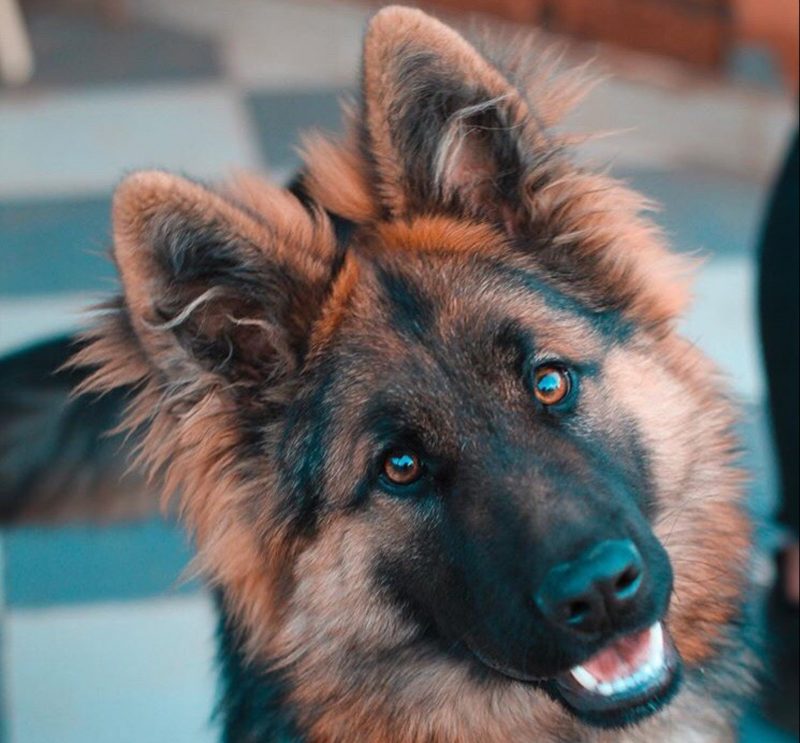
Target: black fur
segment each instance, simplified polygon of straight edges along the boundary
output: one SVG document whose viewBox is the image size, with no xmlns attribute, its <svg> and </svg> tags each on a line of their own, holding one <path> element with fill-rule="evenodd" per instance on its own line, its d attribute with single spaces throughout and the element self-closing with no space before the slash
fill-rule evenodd
<svg viewBox="0 0 800 743">
<path fill-rule="evenodd" d="M 220 675 L 220 696 L 215 716 L 222 724 L 223 735 L 221 739 L 223 743 L 305 743 L 305 739 L 298 732 L 290 709 L 285 701 L 286 685 L 279 673 L 256 669 L 245 660 L 240 644 L 240 638 L 231 619 L 227 615 L 221 592 L 216 592 L 215 597 L 219 615 L 218 634 L 218 664 Z"/>
</svg>

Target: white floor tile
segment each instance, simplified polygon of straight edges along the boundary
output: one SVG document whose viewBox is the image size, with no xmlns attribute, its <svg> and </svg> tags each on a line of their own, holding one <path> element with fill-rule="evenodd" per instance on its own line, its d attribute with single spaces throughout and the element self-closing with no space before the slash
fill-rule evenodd
<svg viewBox="0 0 800 743">
<path fill-rule="evenodd" d="M 5 653 L 10 743 L 210 743 L 218 738 L 209 722 L 214 702 L 213 646 L 214 620 L 210 604 L 205 594 L 188 597 L 126 603 L 8 612 L 5 625 Z"/>
<path fill-rule="evenodd" d="M 699 271 L 695 285 L 695 302 L 682 324 L 682 332 L 713 358 L 724 372 L 734 393 L 746 402 L 760 402 L 764 393 L 756 312 L 755 276 L 752 261 L 742 258 L 712 260 Z"/>
<path fill-rule="evenodd" d="M 134 169 L 155 167 L 187 173 L 197 178 L 217 178 L 230 172 L 233 167 L 256 167 L 259 158 L 240 96 L 234 91 L 221 85 L 184 85 L 84 90 L 37 97 L 17 97 L 6 99 L 0 107 L 0 198 L 107 193 L 124 174 Z"/>
<path fill-rule="evenodd" d="M 617 135 L 594 140 L 579 148 L 583 157 L 595 161 L 610 161 L 625 166 L 708 167 L 758 181 L 771 181 L 784 153 L 790 133 L 797 125 L 796 105 L 790 100 L 774 94 L 745 92 L 732 87 L 701 85 L 695 87 L 665 88 L 618 78 L 604 81 L 576 109 L 566 122 L 566 130 L 585 132 L 618 132 Z"/>
<path fill-rule="evenodd" d="M 76 330 L 87 325 L 89 317 L 86 313 L 87 308 L 98 300 L 97 296 L 81 293 L 68 293 L 29 297 L 0 297 L 0 355 L 5 354 L 35 341 Z"/>
</svg>

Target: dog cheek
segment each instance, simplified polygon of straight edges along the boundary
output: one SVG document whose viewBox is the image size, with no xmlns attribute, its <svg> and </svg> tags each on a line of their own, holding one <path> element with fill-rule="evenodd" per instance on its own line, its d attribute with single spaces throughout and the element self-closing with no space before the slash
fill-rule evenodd
<svg viewBox="0 0 800 743">
<path fill-rule="evenodd" d="M 304 624 L 298 635 L 298 642 L 308 642 L 308 637 L 314 636 L 321 653 L 324 647 L 358 653 L 360 649 L 372 654 L 384 647 L 393 646 L 409 637 L 408 630 L 395 607 L 380 585 L 376 585 L 374 570 L 379 554 L 374 525 L 353 517 L 341 517 L 323 527 L 313 542 L 298 559 L 296 570 L 298 580 L 292 602 L 294 612 L 304 617 Z"/>
<path fill-rule="evenodd" d="M 674 594 L 669 620 L 674 639 L 684 661 L 690 665 L 696 665 L 712 658 L 724 643 L 728 626 L 740 615 L 747 585 L 747 568 L 750 549 L 750 523 L 744 511 L 734 503 L 716 502 L 700 508 L 688 507 L 686 516 L 671 534 L 668 524 L 663 530 L 663 540 L 667 543 L 675 575 Z"/>
<path fill-rule="evenodd" d="M 692 666 L 714 657 L 729 627 L 740 611 L 746 587 L 751 528 L 743 507 L 743 476 L 731 463 L 735 442 L 731 429 L 734 419 L 733 411 L 709 380 L 704 361 L 697 353 L 677 342 L 665 365 L 631 352 L 611 352 L 605 367 L 606 375 L 620 393 L 615 402 L 636 420 L 650 458 L 657 499 L 654 532 L 669 554 L 674 573 L 674 591 L 669 617 L 672 633 L 683 659 Z"/>
<path fill-rule="evenodd" d="M 603 374 L 605 391 L 604 398 L 636 424 L 644 451 L 646 452 L 659 503 L 668 506 L 684 497 L 680 487 L 686 481 L 686 472 L 696 452 L 697 445 L 692 436 L 692 416 L 698 414 L 697 405 L 682 394 L 681 386 L 671 374 L 647 355 L 623 348 L 611 351 L 606 357 Z M 614 416 L 614 411 L 609 411 L 609 415 Z"/>
</svg>

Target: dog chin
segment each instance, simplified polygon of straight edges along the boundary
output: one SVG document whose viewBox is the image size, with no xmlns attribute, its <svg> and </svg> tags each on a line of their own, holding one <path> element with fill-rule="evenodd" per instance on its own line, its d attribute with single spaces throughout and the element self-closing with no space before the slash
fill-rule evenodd
<svg viewBox="0 0 800 743">
<path fill-rule="evenodd" d="M 659 711 L 670 701 L 680 687 L 682 676 L 682 662 L 666 627 L 659 621 L 644 630 L 617 638 L 580 664 L 549 678 L 532 678 L 504 665 L 493 662 L 473 651 L 479 660 L 494 671 L 516 680 L 538 685 L 584 723 L 605 728 L 619 728 L 633 724 Z"/>
</svg>

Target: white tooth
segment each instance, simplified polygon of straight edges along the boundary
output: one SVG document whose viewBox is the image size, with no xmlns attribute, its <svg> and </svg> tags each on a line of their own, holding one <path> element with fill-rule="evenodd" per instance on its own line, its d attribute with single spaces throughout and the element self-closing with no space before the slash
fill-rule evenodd
<svg viewBox="0 0 800 743">
<path fill-rule="evenodd" d="M 596 691 L 605 696 L 611 696 L 614 692 L 612 684 L 606 682 L 602 682 L 598 684 Z"/>
<path fill-rule="evenodd" d="M 658 669 L 663 665 L 664 659 L 664 645 L 663 628 L 660 622 L 656 622 L 650 629 L 649 656 L 649 664 Z"/>
<path fill-rule="evenodd" d="M 582 666 L 577 666 L 571 669 L 571 673 L 581 686 L 590 691 L 594 691 L 598 685 L 598 682 L 596 678 Z"/>
</svg>

